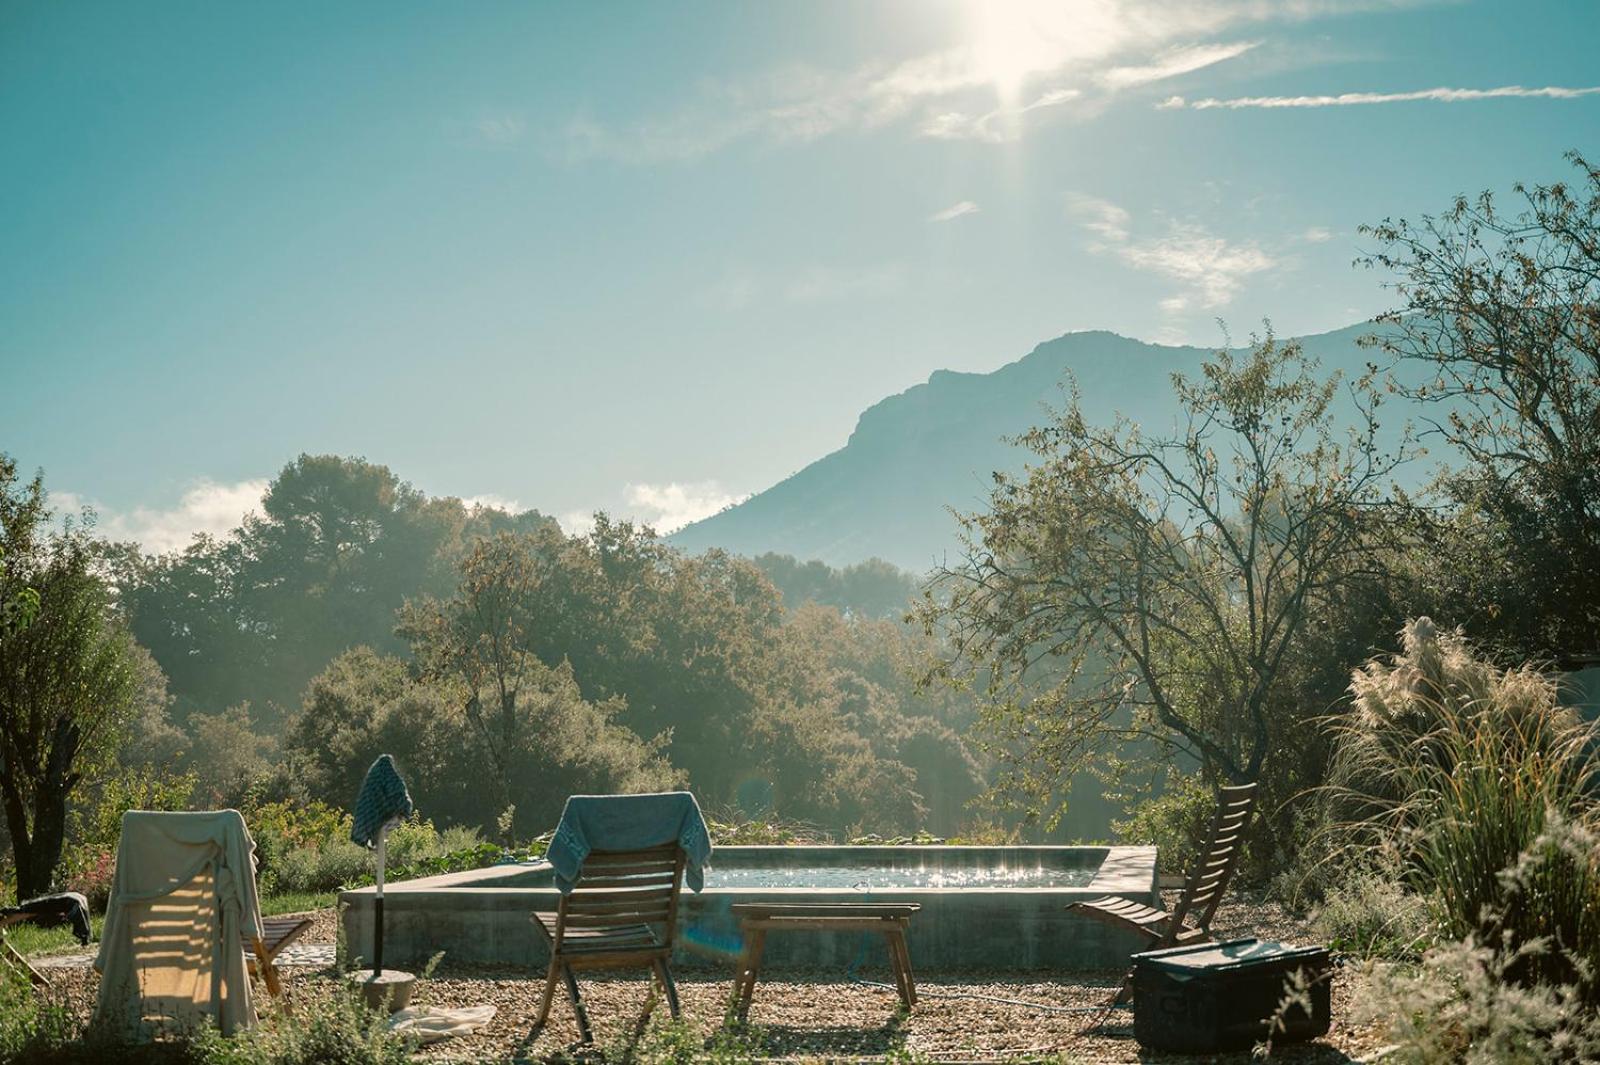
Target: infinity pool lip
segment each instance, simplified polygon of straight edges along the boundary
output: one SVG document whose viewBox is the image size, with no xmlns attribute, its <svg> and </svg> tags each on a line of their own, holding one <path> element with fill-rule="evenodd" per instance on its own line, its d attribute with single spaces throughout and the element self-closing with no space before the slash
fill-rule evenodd
<svg viewBox="0 0 1600 1065">
<path fill-rule="evenodd" d="M 1155 847 L 1062 846 L 1058 847 L 871 846 L 767 846 L 717 847 L 711 865 L 784 866 L 884 864 L 990 868 L 1017 865 L 1096 869 L 1088 885 L 1031 887 L 1007 885 L 873 888 L 869 893 L 851 888 L 716 886 L 682 896 L 680 941 L 692 952 L 682 959 L 686 964 L 727 963 L 739 944 L 731 907 L 735 902 L 769 900 L 832 902 L 903 899 L 923 906 L 911 925 L 910 944 L 917 966 L 932 969 L 1077 969 L 1118 967 L 1141 945 L 1134 936 L 1066 910 L 1068 903 L 1113 895 L 1158 906 Z M 558 900 L 549 864 L 543 861 L 502 865 L 385 885 L 385 956 L 402 965 L 421 965 L 438 951 L 457 962 L 541 965 L 545 950 L 528 921 L 531 911 L 554 909 Z M 783 936 L 769 941 L 769 964 L 841 967 L 862 962 L 862 945 L 855 936 Z M 373 888 L 341 892 L 344 928 L 352 952 L 361 953 L 370 942 Z M 866 943 L 867 962 L 882 949 Z"/>
</svg>

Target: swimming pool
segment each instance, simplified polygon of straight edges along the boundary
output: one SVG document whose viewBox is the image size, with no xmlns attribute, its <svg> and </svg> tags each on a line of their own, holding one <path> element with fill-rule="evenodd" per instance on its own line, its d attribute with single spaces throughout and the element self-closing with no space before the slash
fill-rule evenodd
<svg viewBox="0 0 1600 1065">
<path fill-rule="evenodd" d="M 1125 932 L 1066 911 L 1069 902 L 1112 894 L 1156 904 L 1156 853 L 1154 847 L 882 847 L 786 846 L 717 848 L 703 893 L 684 892 L 680 905 L 680 964 L 729 964 L 741 945 L 731 905 L 749 901 L 825 902 L 904 901 L 921 904 L 908 938 L 915 965 L 929 970 L 1113 968 L 1122 965 L 1141 942 Z M 385 898 L 386 959 L 399 966 L 420 966 L 440 950 L 457 962 L 543 965 L 545 949 L 528 920 L 531 911 L 554 909 L 558 901 L 549 864 L 535 861 L 389 884 Z M 875 959 L 883 948 L 858 936 L 776 935 L 767 942 L 766 965 L 841 968 Z M 360 953 L 370 941 L 373 890 L 341 892 L 347 941 Z"/>
</svg>

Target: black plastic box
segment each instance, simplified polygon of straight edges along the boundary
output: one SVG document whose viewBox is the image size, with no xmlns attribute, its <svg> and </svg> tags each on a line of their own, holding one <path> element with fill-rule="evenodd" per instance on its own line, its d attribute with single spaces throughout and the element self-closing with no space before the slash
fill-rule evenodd
<svg viewBox="0 0 1600 1065">
<path fill-rule="evenodd" d="M 1328 1032 L 1331 1022 L 1329 953 L 1325 947 L 1298 947 L 1252 938 L 1145 952 L 1133 956 L 1135 1032 L 1139 1044 L 1150 1049 L 1192 1053 L 1208 1053 L 1246 1049 L 1268 1038 L 1270 1025 L 1286 995 L 1293 991 L 1292 973 L 1303 973 L 1311 1006 L 1309 1013 L 1297 1003 L 1283 1014 L 1284 1029 L 1272 1034 L 1274 1043 L 1314 1039 Z"/>
</svg>

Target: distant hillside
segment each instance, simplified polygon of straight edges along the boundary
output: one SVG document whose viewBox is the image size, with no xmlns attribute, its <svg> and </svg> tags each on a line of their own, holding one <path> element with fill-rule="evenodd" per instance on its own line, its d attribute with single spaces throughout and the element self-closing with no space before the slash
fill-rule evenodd
<svg viewBox="0 0 1600 1065">
<path fill-rule="evenodd" d="M 845 446 L 742 504 L 679 530 L 670 541 L 691 552 L 716 547 L 751 556 L 771 551 L 843 566 L 877 557 L 919 573 L 944 560 L 956 547 L 956 526 L 946 507 L 974 510 L 985 503 L 994 470 L 1019 471 L 1026 457 L 1024 451 L 1004 441 L 1045 420 L 1047 406 L 1061 405 L 1060 386 L 1068 369 L 1075 375 L 1087 414 L 1109 421 L 1117 411 L 1154 430 L 1170 425 L 1178 412 L 1169 381 L 1172 371 L 1192 371 L 1212 349 L 1149 344 L 1099 330 L 1068 334 L 1037 346 L 1029 355 L 988 374 L 937 371 L 926 381 L 865 410 Z M 1301 339 L 1326 370 L 1344 369 L 1352 376 L 1363 371 L 1372 354 L 1356 344 L 1372 327 L 1364 324 Z"/>
</svg>

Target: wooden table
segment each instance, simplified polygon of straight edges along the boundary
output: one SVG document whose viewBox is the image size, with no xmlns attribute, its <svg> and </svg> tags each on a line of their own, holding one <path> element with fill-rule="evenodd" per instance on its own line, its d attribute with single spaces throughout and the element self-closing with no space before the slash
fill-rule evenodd
<svg viewBox="0 0 1600 1065">
<path fill-rule="evenodd" d="M 874 932 L 884 934 L 897 989 L 902 1003 L 908 1011 L 916 1005 L 916 990 L 905 935 L 911 916 L 921 908 L 919 904 L 895 903 L 837 904 L 821 903 L 740 903 L 732 905 L 732 912 L 739 918 L 743 945 L 732 987 L 729 1008 L 742 1020 L 747 1016 L 760 966 L 766 933 L 771 931 Z"/>
</svg>

